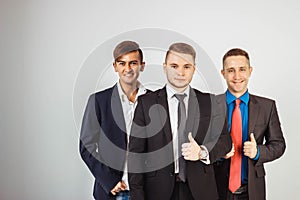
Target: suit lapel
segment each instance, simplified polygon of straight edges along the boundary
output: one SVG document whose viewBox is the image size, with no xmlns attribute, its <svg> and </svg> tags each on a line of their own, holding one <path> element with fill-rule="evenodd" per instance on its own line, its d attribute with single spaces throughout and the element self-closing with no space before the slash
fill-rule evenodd
<svg viewBox="0 0 300 200">
<path fill-rule="evenodd" d="M 250 95 L 249 104 L 249 112 L 248 121 L 249 125 L 248 130 L 249 130 L 248 135 L 254 131 L 255 125 L 258 117 L 259 109 L 259 105 L 258 105 L 256 100 L 254 96 L 252 95 Z"/>
<path fill-rule="evenodd" d="M 222 105 L 222 109 L 223 107 L 226 108 L 226 113 L 227 113 L 227 109 L 226 98 L 226 94 L 224 93 L 216 96 L 216 101 L 217 103 Z M 227 114 L 225 115 L 227 116 Z"/>
<path fill-rule="evenodd" d="M 198 126 L 194 127 L 195 123 L 198 125 L 199 124 L 200 116 L 199 103 L 198 103 L 196 95 L 194 90 L 192 89 L 194 88 L 190 88 L 189 100 L 188 105 L 188 114 L 185 131 L 186 137 L 190 131 L 195 139 L 197 132 Z"/>
<path fill-rule="evenodd" d="M 169 114 L 169 110 L 168 106 L 167 99 L 166 87 L 163 87 L 158 93 L 157 103 L 163 107 L 163 109 L 161 109 L 159 108 L 158 110 L 161 122 L 161 126 L 163 127 L 164 134 L 166 137 L 167 141 L 172 141 L 172 134 L 170 120 Z"/>
<path fill-rule="evenodd" d="M 127 138 L 125 132 L 126 134 L 126 128 L 124 116 L 122 106 L 120 99 L 120 97 L 118 91 L 117 85 L 116 85 L 111 89 L 113 89 L 111 99 L 111 104 L 110 106 L 113 118 L 115 121 L 118 127 L 121 129 L 122 133 L 124 133 L 125 137 L 124 143 L 122 143 L 123 145 L 121 146 L 125 148 L 123 149 L 126 149 L 127 144 Z M 122 138 L 121 136 L 120 138 Z"/>
</svg>

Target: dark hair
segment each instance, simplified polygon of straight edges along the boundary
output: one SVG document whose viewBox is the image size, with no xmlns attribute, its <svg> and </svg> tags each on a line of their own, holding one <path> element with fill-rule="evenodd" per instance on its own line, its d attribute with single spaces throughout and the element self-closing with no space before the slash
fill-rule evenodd
<svg viewBox="0 0 300 200">
<path fill-rule="evenodd" d="M 179 53 L 188 54 L 192 56 L 195 62 L 196 54 L 196 52 L 192 46 L 188 44 L 184 43 L 173 43 L 169 48 L 166 54 L 165 59 L 165 63 L 170 52 L 175 52 Z"/>
<path fill-rule="evenodd" d="M 237 48 L 232 48 L 234 49 L 229 49 L 231 50 L 227 51 L 223 57 L 223 66 L 224 68 L 224 63 L 227 57 L 234 56 L 242 56 L 246 57 L 250 64 L 250 59 L 248 53 L 244 50 Z"/>
<path fill-rule="evenodd" d="M 124 41 L 120 43 L 115 47 L 115 48 L 113 52 L 113 56 L 115 61 L 120 57 L 128 53 L 137 51 L 139 52 L 140 60 L 142 63 L 143 61 L 143 53 L 139 46 L 136 42 L 132 41 Z"/>
</svg>

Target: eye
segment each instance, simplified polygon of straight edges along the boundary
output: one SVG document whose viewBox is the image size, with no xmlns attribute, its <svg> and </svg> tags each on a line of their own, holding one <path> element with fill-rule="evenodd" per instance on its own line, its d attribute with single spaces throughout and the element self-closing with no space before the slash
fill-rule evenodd
<svg viewBox="0 0 300 200">
<path fill-rule="evenodd" d="M 139 64 L 138 63 L 137 61 L 134 61 L 130 62 L 130 64 L 131 66 L 135 66 Z"/>
<path fill-rule="evenodd" d="M 241 73 L 242 72 L 245 72 L 246 70 L 246 68 L 242 67 L 244 68 L 240 68 Z"/>
<path fill-rule="evenodd" d="M 235 70 L 231 68 L 226 71 L 229 73 L 233 73 L 234 71 Z"/>
<path fill-rule="evenodd" d="M 117 64 L 120 66 L 125 66 L 125 62 L 118 62 Z"/>
<path fill-rule="evenodd" d="M 184 68 L 186 69 L 190 69 L 192 67 L 189 65 L 185 65 Z"/>
<path fill-rule="evenodd" d="M 170 67 L 176 69 L 177 67 L 177 65 L 170 65 Z"/>
</svg>

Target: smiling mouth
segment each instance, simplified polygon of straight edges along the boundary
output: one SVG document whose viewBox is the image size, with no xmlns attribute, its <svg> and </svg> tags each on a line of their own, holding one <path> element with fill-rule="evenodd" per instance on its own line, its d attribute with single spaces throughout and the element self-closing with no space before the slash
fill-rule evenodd
<svg viewBox="0 0 300 200">
<path fill-rule="evenodd" d="M 124 75 L 126 77 L 130 77 L 134 75 L 133 73 L 129 73 Z"/>
<path fill-rule="evenodd" d="M 239 84 L 245 82 L 243 81 L 237 81 L 239 82 L 236 81 L 232 83 L 237 84 Z"/>
</svg>

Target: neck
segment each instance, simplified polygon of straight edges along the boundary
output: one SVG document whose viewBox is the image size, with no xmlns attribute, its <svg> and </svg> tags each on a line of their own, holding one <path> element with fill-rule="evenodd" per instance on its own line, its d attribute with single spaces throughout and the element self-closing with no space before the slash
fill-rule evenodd
<svg viewBox="0 0 300 200">
<path fill-rule="evenodd" d="M 125 84 L 120 82 L 121 87 L 123 91 L 127 97 L 132 103 L 133 101 L 134 103 L 135 99 L 138 89 L 138 82 L 137 82 L 133 84 Z"/>
<path fill-rule="evenodd" d="M 230 93 L 233 95 L 237 98 L 241 97 L 242 95 L 246 93 L 247 90 L 246 90 L 242 92 L 237 92 L 231 91 L 229 88 Z"/>
<path fill-rule="evenodd" d="M 175 90 L 176 93 L 183 93 L 187 88 L 188 87 L 190 86 L 188 84 L 186 87 L 182 88 L 178 88 L 173 86 L 172 84 L 168 83 L 169 86 L 174 90 Z"/>
</svg>

